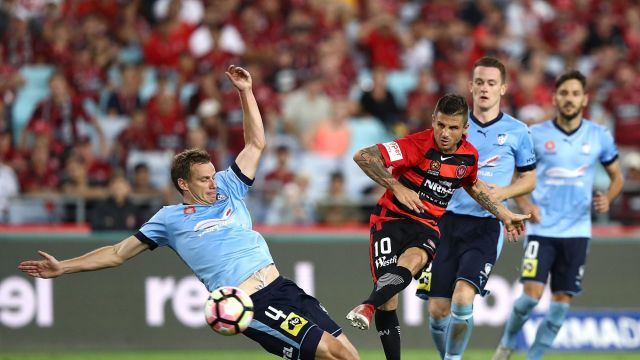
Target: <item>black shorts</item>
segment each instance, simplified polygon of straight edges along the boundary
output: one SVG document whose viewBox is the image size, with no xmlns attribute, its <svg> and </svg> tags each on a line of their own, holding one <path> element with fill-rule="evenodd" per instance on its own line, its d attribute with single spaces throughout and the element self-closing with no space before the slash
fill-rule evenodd
<svg viewBox="0 0 640 360">
<path fill-rule="evenodd" d="M 464 280 L 473 285 L 478 293 L 483 296 L 490 293 L 484 289 L 492 269 L 497 259 L 498 249 L 503 234 L 501 222 L 494 218 L 483 218 L 446 212 L 440 219 L 438 224 L 441 232 L 441 243 L 434 261 L 420 276 L 417 295 L 425 300 L 429 297 L 451 298 L 457 281 Z"/>
<path fill-rule="evenodd" d="M 325 308 L 313 297 L 307 294 L 292 281 L 280 276 L 267 286 L 251 295 L 254 305 L 254 318 L 243 334 L 260 344 L 265 350 L 279 357 L 290 359 L 314 359 L 316 350 L 322 336 L 325 331 L 336 337 L 342 333 L 342 329 L 330 318 Z"/>
<path fill-rule="evenodd" d="M 582 280 L 584 273 L 584 269 L 589 248 L 589 238 L 555 238 L 529 235 L 526 242 L 522 265 L 521 282 L 533 281 L 545 284 L 551 273 L 551 281 L 550 285 L 552 293 L 565 293 L 571 295 L 578 295 L 582 290 Z"/>
<path fill-rule="evenodd" d="M 411 219 L 397 219 L 382 222 L 380 226 L 372 225 L 371 230 L 369 251 L 370 253 L 370 266 L 374 282 L 381 276 L 388 272 L 390 268 L 395 267 L 400 256 L 405 250 L 411 247 L 417 247 L 423 249 L 427 252 L 429 259 L 433 259 L 439 243 L 439 235 L 436 230 L 426 225 Z"/>
</svg>

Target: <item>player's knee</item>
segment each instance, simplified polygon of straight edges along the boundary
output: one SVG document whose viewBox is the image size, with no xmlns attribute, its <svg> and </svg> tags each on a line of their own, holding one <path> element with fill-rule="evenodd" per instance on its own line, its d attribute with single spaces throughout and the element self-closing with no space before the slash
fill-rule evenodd
<svg viewBox="0 0 640 360">
<path fill-rule="evenodd" d="M 410 248 L 403 253 L 400 257 L 398 261 L 398 266 L 402 266 L 410 270 L 413 276 L 414 275 L 421 271 L 425 266 L 427 264 L 428 256 L 425 250 L 418 248 Z"/>
<path fill-rule="evenodd" d="M 533 298 L 537 300 L 540 300 L 544 292 L 544 284 L 537 283 L 533 282 L 525 282 L 524 285 L 523 289 L 524 293 Z"/>
<path fill-rule="evenodd" d="M 435 320 L 441 320 L 447 317 L 450 313 L 450 302 L 446 301 L 434 301 L 435 299 L 429 301 L 428 309 L 431 318 Z"/>
<path fill-rule="evenodd" d="M 458 280 L 456 283 L 453 295 L 452 302 L 459 304 L 472 304 L 477 293 L 477 288 L 466 280 Z"/>
</svg>

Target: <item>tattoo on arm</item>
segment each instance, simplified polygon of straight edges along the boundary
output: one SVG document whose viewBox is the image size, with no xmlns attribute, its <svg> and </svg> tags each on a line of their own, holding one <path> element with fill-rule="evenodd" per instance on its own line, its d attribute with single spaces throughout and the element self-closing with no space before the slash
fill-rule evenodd
<svg viewBox="0 0 640 360">
<path fill-rule="evenodd" d="M 482 182 L 479 179 L 475 184 L 469 187 L 465 187 L 470 196 L 476 200 L 481 206 L 494 215 L 499 218 L 499 209 L 502 205 L 494 198 L 490 194 L 486 185 Z"/>
<path fill-rule="evenodd" d="M 479 203 L 480 205 L 493 214 L 493 215 L 498 216 L 498 209 L 496 203 L 491 199 L 487 193 L 481 191 L 476 193 L 476 199 Z"/>
<path fill-rule="evenodd" d="M 381 153 L 376 145 L 360 150 L 360 156 L 355 159 L 356 162 L 366 175 L 379 184 L 387 188 L 391 188 L 391 186 L 398 183 L 398 182 L 389 172 L 386 167 Z"/>
</svg>

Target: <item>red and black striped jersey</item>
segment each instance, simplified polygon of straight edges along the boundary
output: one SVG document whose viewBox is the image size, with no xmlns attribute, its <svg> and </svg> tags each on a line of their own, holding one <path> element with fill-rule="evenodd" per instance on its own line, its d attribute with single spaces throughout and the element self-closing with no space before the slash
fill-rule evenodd
<svg viewBox="0 0 640 360">
<path fill-rule="evenodd" d="M 443 214 L 455 190 L 460 187 L 473 185 L 477 180 L 477 173 L 478 151 L 463 136 L 456 151 L 450 154 L 440 152 L 434 138 L 433 130 L 429 129 L 390 142 L 377 145 L 385 161 L 385 165 L 393 167 L 392 176 L 403 185 L 417 193 L 428 211 L 419 214 L 411 210 L 400 202 L 389 188 L 378 201 L 379 213 L 371 216 L 371 225 L 382 221 L 401 218 L 410 218 L 421 222 L 437 230 L 437 221 Z"/>
</svg>

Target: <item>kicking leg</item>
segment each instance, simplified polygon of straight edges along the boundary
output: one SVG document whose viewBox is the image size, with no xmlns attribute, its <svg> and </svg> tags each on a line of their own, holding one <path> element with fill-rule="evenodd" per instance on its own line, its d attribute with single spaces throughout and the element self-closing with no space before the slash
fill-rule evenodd
<svg viewBox="0 0 640 360">
<path fill-rule="evenodd" d="M 447 330 L 450 320 L 450 314 L 451 300 L 447 298 L 430 298 L 428 302 L 428 308 L 430 317 L 429 322 L 430 333 L 442 360 L 444 359 L 446 348 L 446 342 Z"/>
<path fill-rule="evenodd" d="M 570 307 L 571 295 L 561 293 L 557 293 L 553 295 L 549 310 L 545 316 L 537 331 L 535 340 L 530 349 L 527 358 L 529 360 L 536 360 L 541 359 L 545 351 L 550 348 L 566 317 L 566 315 Z"/>
</svg>

